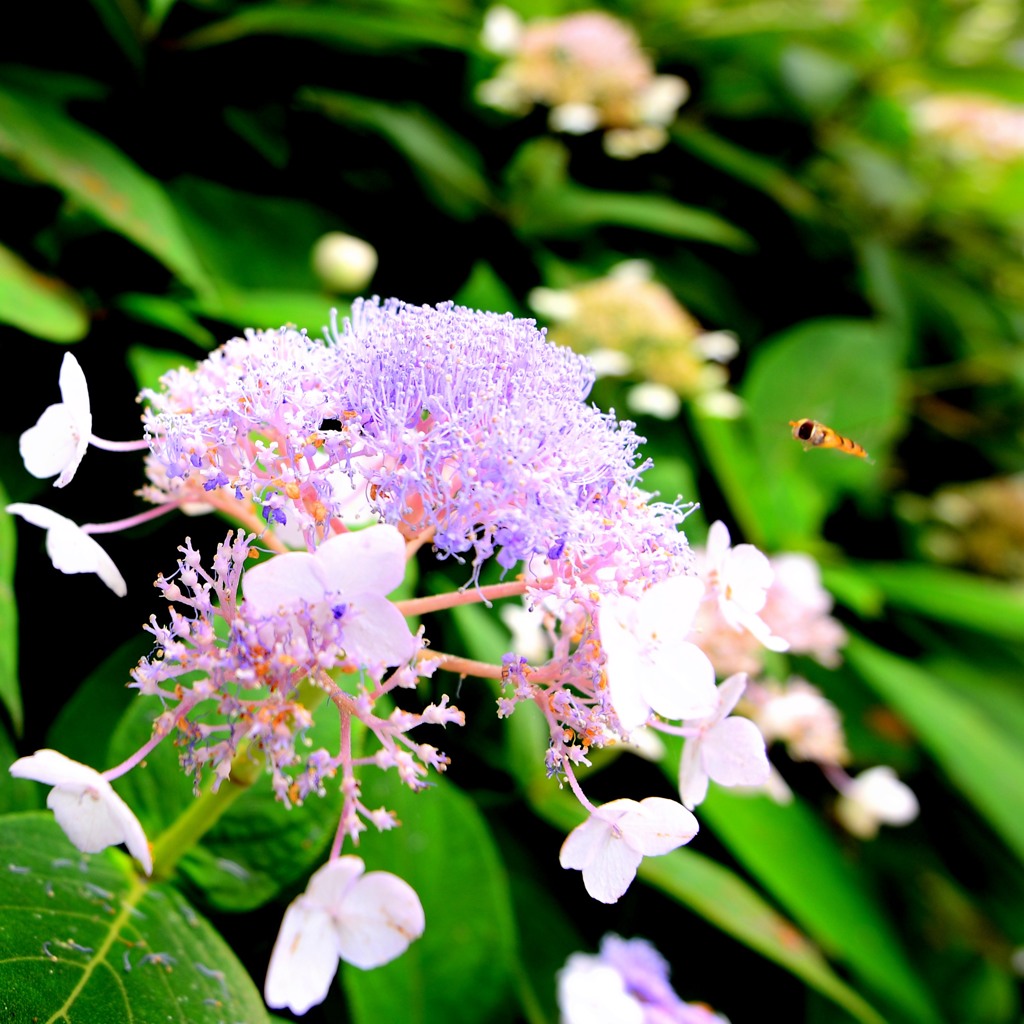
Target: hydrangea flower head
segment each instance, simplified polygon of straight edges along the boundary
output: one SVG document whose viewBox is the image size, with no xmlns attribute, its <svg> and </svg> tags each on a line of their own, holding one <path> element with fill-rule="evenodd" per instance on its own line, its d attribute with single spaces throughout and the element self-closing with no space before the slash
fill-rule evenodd
<svg viewBox="0 0 1024 1024">
<path fill-rule="evenodd" d="M 862 772 L 846 784 L 836 805 L 836 814 L 842 825 L 852 834 L 865 839 L 874 838 L 882 824 L 900 826 L 908 824 L 919 815 L 919 803 L 913 791 L 897 777 L 895 771 L 890 766 L 876 766 Z"/>
<path fill-rule="evenodd" d="M 265 999 L 272 1008 L 286 1007 L 298 1015 L 325 999 L 341 959 L 363 970 L 378 967 L 398 957 L 423 931 L 426 923 L 418 896 L 406 882 L 391 873 L 378 871 L 366 873 L 364 862 L 356 856 L 343 856 L 328 862 L 312 876 L 306 890 L 288 907 L 272 953 L 265 984 Z"/>
</svg>

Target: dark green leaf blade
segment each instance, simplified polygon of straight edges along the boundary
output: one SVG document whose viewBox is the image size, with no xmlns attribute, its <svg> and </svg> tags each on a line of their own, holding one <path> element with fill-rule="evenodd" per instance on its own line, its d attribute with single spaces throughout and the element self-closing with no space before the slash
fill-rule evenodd
<svg viewBox="0 0 1024 1024">
<path fill-rule="evenodd" d="M 0 321 L 14 325 L 26 333 L 54 342 L 73 342 L 81 340 L 89 330 L 88 311 L 79 296 L 61 280 L 39 273 L 12 251 L 0 244 Z"/>
<path fill-rule="evenodd" d="M 93 1024 L 132 1020 L 138 1024 L 219 1024 L 227 1019 L 259 1024 L 268 1020 L 261 998 L 248 974 L 220 936 L 172 887 L 147 883 L 135 874 L 127 857 L 113 849 L 88 857 L 75 850 L 48 813 L 33 812 L 0 818 L 0 905 L 0 1015 L 12 1024 L 36 1024 L 47 1019 Z"/>
</svg>

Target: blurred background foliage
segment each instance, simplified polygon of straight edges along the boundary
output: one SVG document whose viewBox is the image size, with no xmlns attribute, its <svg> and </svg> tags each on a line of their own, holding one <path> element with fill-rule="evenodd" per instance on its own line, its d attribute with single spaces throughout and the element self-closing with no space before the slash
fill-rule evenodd
<svg viewBox="0 0 1024 1024">
<path fill-rule="evenodd" d="M 101 452 L 65 492 L 27 477 L 17 453 L 17 436 L 54 400 L 62 350 L 72 344 L 91 384 L 97 434 L 137 437 L 136 388 L 247 328 L 295 323 L 315 334 L 359 292 L 536 315 L 557 340 L 619 358 L 594 398 L 637 419 L 656 467 L 644 478 L 665 497 L 701 501 L 686 528 L 696 544 L 717 517 L 770 554 L 803 550 L 818 559 L 851 637 L 840 668 L 827 670 L 802 657 L 774 667 L 807 676 L 842 710 L 854 765 L 891 764 L 919 795 L 919 820 L 869 841 L 852 840 L 832 820 L 830 789 L 811 765 L 773 756 L 799 797 L 787 807 L 717 789 L 698 811 L 703 830 L 689 848 L 644 864 L 640 883 L 614 908 L 591 903 L 556 858 L 574 811 L 542 771 L 543 742 L 524 713 L 498 726 L 485 686 L 462 686 L 471 726 L 444 739 L 455 763 L 443 785 L 411 807 L 409 794 L 380 793 L 407 824 L 399 833 L 367 837 L 362 856 L 412 881 L 427 908 L 428 934 L 397 962 L 369 975 L 352 971 L 308 1020 L 555 1021 L 553 974 L 573 949 L 593 949 L 605 931 L 650 937 L 670 959 L 681 996 L 706 1001 L 738 1023 L 772 1014 L 805 1021 L 1008 1024 L 1022 1020 L 1018 977 L 1024 970 L 1024 100 L 1022 8 L 1011 0 L 624 0 L 601 7 L 631 23 L 659 72 L 681 76 L 691 89 L 661 148 L 626 160 L 607 155 L 600 133 L 553 133 L 543 106 L 518 117 L 480 104 L 480 88 L 502 63 L 481 41 L 486 6 L 467 0 L 253 3 L 230 0 L 84 0 L 60 6 L 25 4 L 0 37 L 0 326 L 9 373 L 0 454 L 6 500 L 41 500 L 81 523 L 131 514 L 141 465 Z M 119 603 L 91 577 L 61 577 L 48 565 L 38 530 L 20 531 L 0 516 L 0 745 L 7 759 L 48 744 L 103 768 L 149 729 L 122 687 L 146 644 L 137 624 L 161 607 L 149 585 L 187 533 L 209 549 L 224 527 L 209 520 L 152 523 L 106 543 L 133 595 Z M 213 921 L 259 988 L 283 907 L 323 857 L 334 807 L 281 814 L 262 793 L 237 804 L 185 862 L 172 884 Z M 126 796 L 152 834 L 172 820 L 189 785 L 156 756 Z M 328 231 L 364 238 L 378 253 L 371 280 L 329 287 L 312 254 Z M 499 658 L 509 637 L 494 615 L 473 607 L 434 627 L 475 657 Z M 800 449 L 787 422 L 815 417 L 863 444 L 872 461 Z M 652 765 L 622 757 L 602 798 L 672 790 Z M 1 775 L 0 801 L 13 814 L 42 801 Z M 520 0 L 524 19 L 585 9 L 553 0 Z M 727 372 L 695 339 L 737 350 Z"/>
</svg>

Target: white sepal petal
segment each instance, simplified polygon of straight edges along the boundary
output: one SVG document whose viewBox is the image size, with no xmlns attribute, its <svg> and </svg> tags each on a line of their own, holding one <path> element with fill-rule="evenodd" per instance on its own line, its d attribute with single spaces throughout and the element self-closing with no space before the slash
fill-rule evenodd
<svg viewBox="0 0 1024 1024">
<path fill-rule="evenodd" d="M 128 806 L 100 773 L 53 750 L 43 749 L 30 756 L 18 759 L 9 769 L 13 777 L 32 779 L 53 786 L 46 801 L 59 824 L 73 844 L 83 852 L 96 853 L 107 847 L 123 843 L 143 867 L 147 875 L 152 874 L 152 856 L 141 824 Z"/>
<path fill-rule="evenodd" d="M 339 958 L 334 923 L 327 912 L 299 897 L 287 909 L 271 955 L 265 982 L 264 994 L 267 1005 L 273 1008 L 287 1008 L 299 1016 L 325 999 L 337 972 Z"/>
<path fill-rule="evenodd" d="M 43 478 L 59 474 L 53 486 L 64 487 L 72 479 L 88 447 L 92 430 L 92 419 L 87 383 L 77 359 L 69 352 L 64 355 L 59 378 L 62 402 L 48 407 L 34 426 L 20 435 L 19 448 L 27 470 L 36 477 Z"/>
<path fill-rule="evenodd" d="M 124 596 L 127 590 L 126 583 L 111 558 L 95 540 L 71 520 L 43 506 L 26 503 L 14 503 L 6 506 L 6 512 L 18 515 L 31 523 L 47 530 L 46 543 L 47 552 L 55 568 L 66 574 L 73 574 L 95 572 L 117 596 Z"/>
<path fill-rule="evenodd" d="M 422 935 L 425 925 L 424 912 L 416 892 L 403 880 L 388 872 L 376 871 L 362 876 L 351 888 L 346 896 L 338 923 L 338 947 L 341 958 L 361 969 L 371 969 L 389 962 L 405 952 L 411 942 Z"/>
</svg>

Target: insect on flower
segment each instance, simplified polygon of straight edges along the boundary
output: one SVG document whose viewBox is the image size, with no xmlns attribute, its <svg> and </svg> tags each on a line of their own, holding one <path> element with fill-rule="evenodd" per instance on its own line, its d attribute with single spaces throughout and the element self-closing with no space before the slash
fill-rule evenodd
<svg viewBox="0 0 1024 1024">
<path fill-rule="evenodd" d="M 789 425 L 793 428 L 791 436 L 804 443 L 805 450 L 811 446 L 825 448 L 834 448 L 861 458 L 867 458 L 868 453 L 861 445 L 839 434 L 830 428 L 815 420 L 805 418 L 797 421 L 789 421 Z"/>
</svg>

